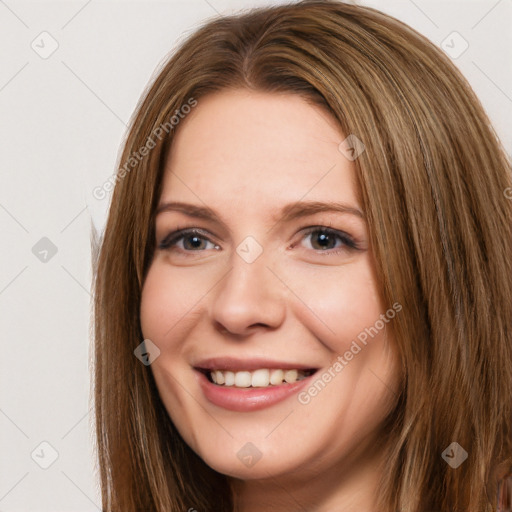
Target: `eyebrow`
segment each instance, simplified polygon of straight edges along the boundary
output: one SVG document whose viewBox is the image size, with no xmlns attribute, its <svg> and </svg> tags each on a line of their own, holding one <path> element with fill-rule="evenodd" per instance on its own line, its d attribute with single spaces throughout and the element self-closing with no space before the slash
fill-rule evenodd
<svg viewBox="0 0 512 512">
<path fill-rule="evenodd" d="M 272 217 L 272 221 L 284 223 L 318 213 L 327 212 L 332 212 L 344 214 L 349 214 L 365 220 L 365 216 L 361 210 L 356 207 L 348 205 L 344 203 L 336 202 L 298 201 L 284 206 L 277 214 Z M 208 220 L 212 220 L 224 225 L 219 216 L 214 210 L 208 207 L 181 202 L 163 202 L 157 206 L 156 215 L 164 212 L 177 211 L 192 217 Z"/>
</svg>

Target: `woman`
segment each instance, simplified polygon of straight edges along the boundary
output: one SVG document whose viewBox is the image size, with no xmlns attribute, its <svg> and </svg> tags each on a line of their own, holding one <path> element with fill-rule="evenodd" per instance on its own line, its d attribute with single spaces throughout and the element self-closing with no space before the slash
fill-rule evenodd
<svg viewBox="0 0 512 512">
<path fill-rule="evenodd" d="M 510 163 L 472 89 L 446 56 L 425 38 L 395 19 L 376 10 L 334 1 L 305 1 L 290 5 L 266 8 L 210 21 L 187 39 L 158 74 L 139 105 L 124 145 L 108 220 L 96 268 L 95 297 L 95 386 L 97 439 L 104 510 L 223 511 L 356 510 L 360 512 L 495 511 L 510 507 L 511 433 L 512 337 L 512 216 Z"/>
</svg>

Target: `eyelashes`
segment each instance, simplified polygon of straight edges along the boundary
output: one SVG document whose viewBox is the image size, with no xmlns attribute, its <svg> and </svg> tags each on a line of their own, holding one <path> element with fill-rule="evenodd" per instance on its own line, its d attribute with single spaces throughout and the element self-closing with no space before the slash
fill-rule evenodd
<svg viewBox="0 0 512 512">
<path fill-rule="evenodd" d="M 313 226 L 306 229 L 303 235 L 303 238 L 310 235 L 314 233 L 320 233 L 322 242 L 326 241 L 326 237 L 330 237 L 330 239 L 334 240 L 339 239 L 342 243 L 342 247 L 346 249 L 354 250 L 358 250 L 359 248 L 355 240 L 347 233 L 343 231 L 336 230 L 329 227 L 321 226 Z M 328 252 L 323 249 L 312 249 L 317 250 L 324 252 Z M 337 254 L 338 250 L 334 253 Z"/>
<path fill-rule="evenodd" d="M 183 253 L 187 256 L 192 256 L 196 253 L 203 252 L 208 249 L 220 250 L 220 246 L 211 241 L 209 233 L 198 228 L 187 228 L 183 229 L 179 229 L 168 234 L 158 245 L 158 249 L 163 250 L 173 250 Z M 311 250 L 317 253 L 337 255 L 360 250 L 360 247 L 354 238 L 346 232 L 334 229 L 330 227 L 320 226 L 311 226 L 303 230 L 301 241 L 313 234 L 319 234 L 311 238 L 316 242 L 320 242 L 320 248 L 311 247 Z M 341 245 L 337 247 L 325 247 L 324 243 L 328 245 L 332 242 L 340 241 Z M 191 248 L 185 246 L 192 241 Z M 177 246 L 179 242 L 182 242 L 182 247 Z"/>
<path fill-rule="evenodd" d="M 179 229 L 171 233 L 164 238 L 158 247 L 163 250 L 170 249 L 177 244 L 179 240 L 193 237 L 200 240 L 206 240 L 211 243 L 214 243 L 209 240 L 209 235 L 201 230 L 196 228 L 189 228 L 185 229 Z M 196 250 L 194 252 L 202 252 Z"/>
</svg>

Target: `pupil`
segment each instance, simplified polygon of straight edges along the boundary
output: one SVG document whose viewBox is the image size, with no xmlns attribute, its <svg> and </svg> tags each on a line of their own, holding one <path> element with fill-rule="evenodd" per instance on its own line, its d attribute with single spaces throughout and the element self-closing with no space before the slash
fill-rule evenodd
<svg viewBox="0 0 512 512">
<path fill-rule="evenodd" d="M 192 241 L 191 246 L 196 249 L 200 247 L 201 245 L 202 240 L 198 237 L 197 236 L 193 236 L 188 238 L 189 241 Z"/>
<path fill-rule="evenodd" d="M 323 249 L 324 248 L 328 245 L 329 245 L 329 235 L 324 233 L 320 233 L 318 237 L 317 237 L 320 242 L 319 246 L 320 245 Z"/>
</svg>

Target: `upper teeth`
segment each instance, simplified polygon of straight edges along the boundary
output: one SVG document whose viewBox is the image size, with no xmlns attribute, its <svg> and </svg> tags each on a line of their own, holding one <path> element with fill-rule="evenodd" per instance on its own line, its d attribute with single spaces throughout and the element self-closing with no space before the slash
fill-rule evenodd
<svg viewBox="0 0 512 512">
<path fill-rule="evenodd" d="M 239 371 L 235 372 L 231 371 L 216 370 L 209 372 L 214 383 L 220 385 L 242 387 L 266 387 L 270 385 L 280 385 L 284 381 L 287 383 L 292 383 L 305 378 L 309 375 L 308 371 L 293 369 L 289 370 L 275 369 L 260 369 L 253 371 Z"/>
</svg>

